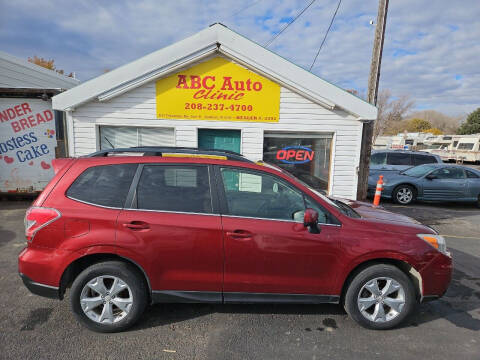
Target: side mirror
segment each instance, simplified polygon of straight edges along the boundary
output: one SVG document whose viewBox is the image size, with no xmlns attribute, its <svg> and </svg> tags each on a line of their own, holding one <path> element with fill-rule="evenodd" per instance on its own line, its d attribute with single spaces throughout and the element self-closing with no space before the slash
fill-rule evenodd
<svg viewBox="0 0 480 360">
<path fill-rule="evenodd" d="M 437 176 L 432 174 L 428 174 L 426 177 L 426 179 L 431 180 L 436 179 L 437 177 Z"/>
<path fill-rule="evenodd" d="M 320 230 L 318 226 L 318 212 L 313 209 L 309 208 L 308 207 L 305 211 L 304 216 L 304 227 L 307 227 L 310 233 L 312 233 L 316 234 L 320 233 Z"/>
</svg>

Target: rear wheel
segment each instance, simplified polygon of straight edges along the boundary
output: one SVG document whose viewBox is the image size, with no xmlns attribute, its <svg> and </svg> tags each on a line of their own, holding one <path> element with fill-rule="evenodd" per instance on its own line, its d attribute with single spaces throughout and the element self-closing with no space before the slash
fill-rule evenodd
<svg viewBox="0 0 480 360">
<path fill-rule="evenodd" d="M 399 185 L 398 187 L 394 189 L 393 194 L 393 198 L 394 202 L 399 203 L 397 204 L 407 205 L 411 203 L 415 200 L 416 195 L 416 191 L 415 190 L 412 186 L 408 185 Z"/>
<path fill-rule="evenodd" d="M 345 309 L 351 318 L 364 327 L 372 329 L 388 329 L 396 326 L 402 322 L 412 311 L 415 307 L 416 303 L 415 291 L 411 280 L 400 270 L 394 266 L 385 264 L 379 264 L 366 268 L 355 276 L 347 290 L 345 297 Z"/>
<path fill-rule="evenodd" d="M 77 319 L 84 325 L 90 329 L 99 332 L 112 332 L 123 331 L 137 322 L 141 316 L 147 304 L 147 291 L 144 280 L 137 270 L 125 263 L 117 261 L 109 261 L 90 266 L 81 273 L 72 284 L 71 299 L 71 308 Z"/>
<path fill-rule="evenodd" d="M 477 198 L 476 206 L 479 208 L 480 208 L 480 193 Z"/>
</svg>

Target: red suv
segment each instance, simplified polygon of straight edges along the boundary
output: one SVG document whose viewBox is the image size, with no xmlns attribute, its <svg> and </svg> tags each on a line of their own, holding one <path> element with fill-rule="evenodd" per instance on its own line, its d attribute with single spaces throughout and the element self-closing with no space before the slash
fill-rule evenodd
<svg viewBox="0 0 480 360">
<path fill-rule="evenodd" d="M 445 293 L 452 276 L 452 260 L 446 248 L 445 240 L 432 229 L 413 220 L 361 202 L 328 198 L 281 169 L 261 162 L 254 163 L 235 153 L 182 148 L 155 148 L 146 147 L 102 151 L 83 158 L 54 160 L 56 175 L 27 212 L 25 219 L 27 246 L 19 256 L 19 272 L 26 286 L 35 294 L 61 299 L 69 286 L 72 311 L 78 320 L 92 330 L 104 332 L 122 331 L 132 325 L 140 318 L 147 304 L 163 302 L 257 303 L 340 303 L 354 320 L 367 328 L 384 329 L 396 326 L 410 314 L 418 302 L 438 298 Z"/>
</svg>

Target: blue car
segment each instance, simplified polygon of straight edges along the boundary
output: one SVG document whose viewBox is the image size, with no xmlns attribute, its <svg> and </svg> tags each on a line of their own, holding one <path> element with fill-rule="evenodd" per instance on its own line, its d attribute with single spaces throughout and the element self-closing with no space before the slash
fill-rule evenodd
<svg viewBox="0 0 480 360">
<path fill-rule="evenodd" d="M 392 199 L 396 203 L 404 205 L 410 204 L 416 200 L 435 201 L 474 202 L 480 207 L 480 171 L 463 166 L 433 163 L 431 164 L 425 164 L 410 168 L 399 173 L 392 173 L 386 172 L 384 175 L 384 184 L 382 194 L 382 198 Z M 368 191 L 369 195 L 374 195 L 379 174 L 369 175 L 369 180 Z"/>
</svg>

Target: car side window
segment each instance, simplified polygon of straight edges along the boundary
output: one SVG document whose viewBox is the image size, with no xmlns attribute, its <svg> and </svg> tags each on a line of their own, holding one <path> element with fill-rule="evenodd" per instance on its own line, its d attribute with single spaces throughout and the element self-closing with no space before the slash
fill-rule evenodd
<svg viewBox="0 0 480 360">
<path fill-rule="evenodd" d="M 436 158 L 433 156 L 427 155 L 415 154 L 413 155 L 414 159 L 414 164 L 415 166 L 424 164 L 433 163 L 437 163 Z"/>
<path fill-rule="evenodd" d="M 137 168 L 137 164 L 115 164 L 111 165 L 94 166 L 87 169 L 75 180 L 66 192 L 67 197 L 78 200 L 97 205 L 118 208 L 123 208 L 131 183 Z"/>
<path fill-rule="evenodd" d="M 237 216 L 297 221 L 300 212 L 305 210 L 305 204 L 303 194 L 289 185 L 278 177 L 268 174 L 240 169 L 228 168 L 221 168 L 222 177 L 228 210 L 228 214 Z"/>
<path fill-rule="evenodd" d="M 179 212 L 198 213 L 212 213 L 212 205 L 208 169 L 206 166 L 173 165 L 145 165 L 138 183 L 136 196 L 138 209 Z"/>
<path fill-rule="evenodd" d="M 375 153 L 371 155 L 370 162 L 371 165 L 382 165 L 386 164 L 386 153 L 382 152 L 384 153 Z"/>
<path fill-rule="evenodd" d="M 457 168 L 452 168 L 444 168 L 436 170 L 430 174 L 437 176 L 435 177 L 438 179 L 464 179 L 465 175 L 463 169 Z"/>
<path fill-rule="evenodd" d="M 465 170 L 466 172 L 467 178 L 480 178 L 477 174 L 471 171 L 467 170 Z"/>
<path fill-rule="evenodd" d="M 396 153 L 391 152 L 393 153 L 388 153 L 387 158 L 387 164 L 390 165 L 412 165 L 411 155 L 408 153 L 404 153 L 400 152 Z"/>
</svg>

